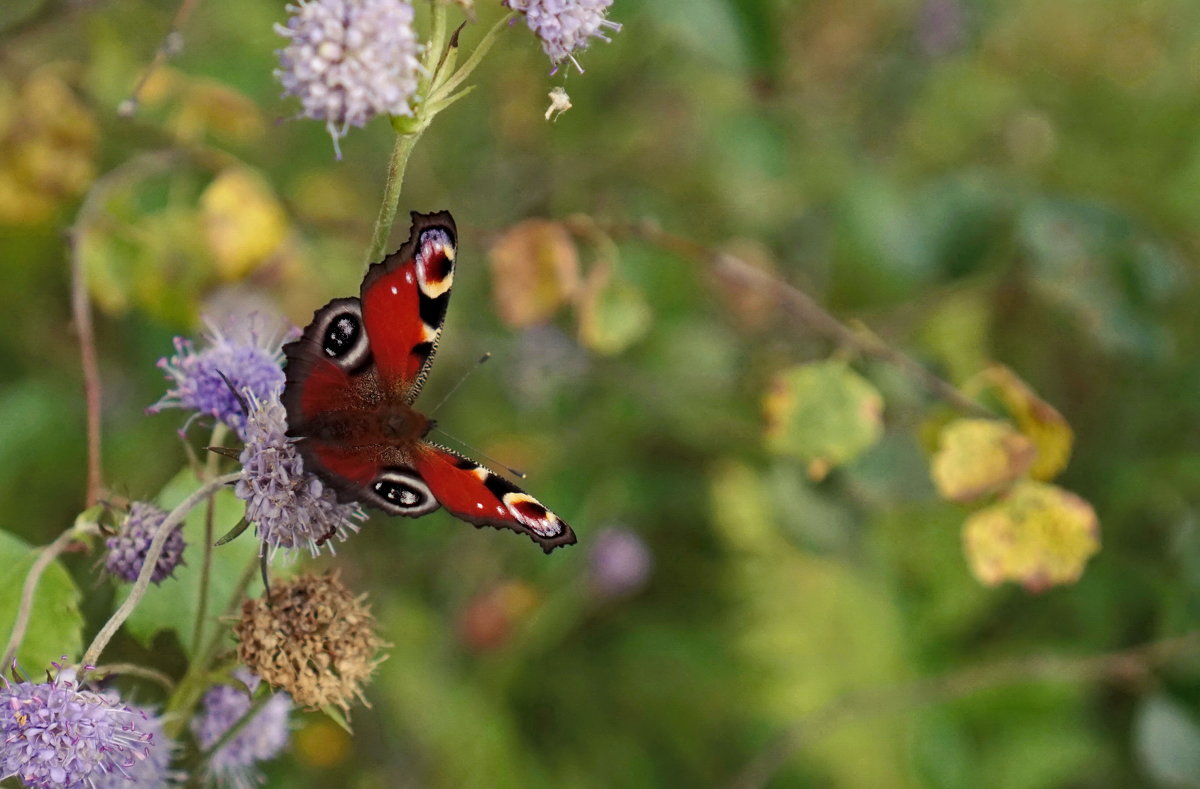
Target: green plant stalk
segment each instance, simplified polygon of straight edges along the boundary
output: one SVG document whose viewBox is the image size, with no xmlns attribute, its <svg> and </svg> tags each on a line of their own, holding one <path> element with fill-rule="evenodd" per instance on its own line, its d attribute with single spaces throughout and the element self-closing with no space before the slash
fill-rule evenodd
<svg viewBox="0 0 1200 789">
<path fill-rule="evenodd" d="M 203 636 L 208 605 L 213 547 L 213 524 L 215 505 L 215 498 L 209 498 L 206 503 L 205 518 L 205 532 L 202 565 L 199 583 L 198 603 L 192 641 L 193 647 L 199 645 Z M 223 444 L 227 430 L 225 423 L 218 422 L 214 428 L 209 446 L 219 447 Z M 205 474 L 208 479 L 215 476 L 218 469 L 219 455 L 211 451 L 206 463 Z"/>
<path fill-rule="evenodd" d="M 372 238 L 365 263 L 368 266 L 383 259 L 390 234 L 398 208 L 403 179 L 409 157 L 421 133 L 421 128 L 418 124 L 418 130 L 412 133 L 401 133 L 397 135 L 389 162 L 382 203 L 373 231 Z"/>
<path fill-rule="evenodd" d="M 444 58 L 456 37 L 443 42 L 445 34 L 445 6 L 435 2 L 433 9 L 433 35 L 426 53 L 424 67 L 428 76 L 422 83 L 415 102 L 416 108 L 413 117 L 393 116 L 392 125 L 398 132 L 389 161 L 382 202 L 374 227 L 365 263 L 368 266 L 383 259 L 398 209 L 403 180 L 409 158 L 422 133 L 429 126 L 436 115 L 470 92 L 470 88 L 452 92 L 473 73 L 513 15 L 509 13 L 500 19 L 485 35 L 464 65 L 452 74 L 447 74 L 449 69 L 439 70 L 439 66 L 448 64 L 452 67 L 455 60 Z"/>
<path fill-rule="evenodd" d="M 186 671 L 168 700 L 164 709 L 164 734 L 173 739 L 178 739 L 207 688 L 209 668 L 219 649 L 223 632 L 221 628 L 212 628 L 204 645 L 194 644 L 192 658 Z M 259 571 L 259 559 L 256 555 L 247 564 L 239 578 L 224 614 L 230 617 L 241 605 L 246 589 Z"/>
</svg>

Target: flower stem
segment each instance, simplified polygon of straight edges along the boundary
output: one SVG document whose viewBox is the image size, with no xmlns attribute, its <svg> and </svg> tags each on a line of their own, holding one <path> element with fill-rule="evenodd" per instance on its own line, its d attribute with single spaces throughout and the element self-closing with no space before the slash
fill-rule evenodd
<svg viewBox="0 0 1200 789">
<path fill-rule="evenodd" d="M 17 613 L 9 639 L 0 662 L 0 666 L 8 666 L 15 657 L 27 629 L 33 606 L 33 600 L 39 580 L 45 571 L 63 551 L 71 541 L 90 532 L 76 525 L 62 533 L 51 543 L 43 548 L 31 567 L 24 581 Z"/>
<path fill-rule="evenodd" d="M 421 133 L 420 129 L 412 133 L 397 135 L 389 162 L 382 203 L 374 228 L 371 242 L 365 263 L 367 265 L 380 261 L 384 256 L 397 211 L 405 171 L 409 157 Z"/>
<path fill-rule="evenodd" d="M 207 675 L 210 665 L 217 654 L 221 643 L 222 628 L 209 630 L 204 644 L 194 644 L 190 663 L 183 677 L 176 686 L 164 709 L 164 735 L 174 739 L 178 738 L 207 687 Z M 259 558 L 256 554 L 246 565 L 234 588 L 222 617 L 232 616 L 242 604 L 243 596 L 259 570 Z"/>
<path fill-rule="evenodd" d="M 211 496 L 206 503 L 205 518 L 205 530 L 202 565 L 200 574 L 197 611 L 194 625 L 192 643 L 193 649 L 199 645 L 204 631 L 208 604 L 214 538 L 213 537 L 215 501 Z M 210 441 L 210 446 L 219 447 L 223 444 L 227 429 L 223 422 L 217 422 Z M 210 451 L 205 468 L 205 478 L 212 478 L 216 473 L 220 454 Z"/>
<path fill-rule="evenodd" d="M 140 602 L 146 591 L 166 541 L 174 529 L 180 525 L 191 510 L 222 487 L 239 479 L 241 472 L 233 472 L 208 481 L 171 511 L 156 531 L 147 551 L 142 568 L 127 598 L 96 635 L 80 662 L 85 666 L 95 665 L 101 653 L 113 636 Z"/>
</svg>

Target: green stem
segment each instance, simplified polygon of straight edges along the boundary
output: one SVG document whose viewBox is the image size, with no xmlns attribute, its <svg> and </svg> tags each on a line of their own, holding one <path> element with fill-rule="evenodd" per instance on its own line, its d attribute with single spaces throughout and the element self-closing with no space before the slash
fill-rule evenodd
<svg viewBox="0 0 1200 789">
<path fill-rule="evenodd" d="M 369 265 L 383 259 L 397 211 L 405 171 L 409 157 L 421 133 L 421 128 L 411 134 L 397 134 L 396 141 L 389 162 L 382 203 L 374 228 L 371 242 L 365 263 Z"/>
<path fill-rule="evenodd" d="M 456 72 L 441 82 L 435 82 L 429 98 L 431 102 L 444 98 L 465 81 L 480 63 L 492 46 L 501 31 L 506 28 L 511 19 L 515 16 L 515 12 L 510 12 L 498 20 L 485 35 L 470 56 Z"/>
<path fill-rule="evenodd" d="M 202 565 L 199 583 L 197 614 L 194 625 L 192 642 L 193 648 L 200 643 L 203 635 L 208 606 L 213 547 L 213 523 L 215 511 L 215 499 L 210 497 L 206 503 L 205 520 L 205 533 L 202 558 Z M 218 422 L 214 429 L 210 443 L 211 446 L 222 446 L 227 430 L 225 423 Z M 219 454 L 210 451 L 204 472 L 207 478 L 215 476 L 218 468 Z"/>
<path fill-rule="evenodd" d="M 214 628 L 209 633 L 205 644 L 193 644 L 192 658 L 187 670 L 166 703 L 164 713 L 164 735 L 174 739 L 178 739 L 207 687 L 207 672 L 220 647 L 222 632 L 221 628 Z M 256 575 L 259 567 L 259 560 L 256 555 L 247 564 L 237 582 L 223 616 L 232 616 L 241 605 L 246 590 Z"/>
</svg>

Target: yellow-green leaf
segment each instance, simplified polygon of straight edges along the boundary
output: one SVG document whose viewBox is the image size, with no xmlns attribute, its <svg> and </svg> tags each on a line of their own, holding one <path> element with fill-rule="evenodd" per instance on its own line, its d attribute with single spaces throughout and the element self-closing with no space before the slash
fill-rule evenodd
<svg viewBox="0 0 1200 789">
<path fill-rule="evenodd" d="M 281 245 L 287 230 L 287 218 L 271 187 L 262 176 L 247 168 L 237 167 L 225 170 L 212 181 L 201 196 L 200 200 L 204 233 L 215 257 L 218 272 L 224 279 L 237 279 L 243 277 L 268 258 Z"/>
<path fill-rule="evenodd" d="M 489 251 L 493 288 L 493 296 L 499 316 L 509 326 L 522 327 L 546 321 L 575 294 L 580 285 L 579 260 L 574 240 L 560 223 L 539 219 L 530 219 L 513 226 L 494 243 Z"/>
<path fill-rule="evenodd" d="M 873 385 L 840 361 L 823 361 L 789 368 L 777 374 L 765 398 L 766 442 L 769 450 L 809 462 L 811 473 L 819 479 L 828 469 L 852 460 L 879 440 L 882 434 L 883 398 Z"/>
<path fill-rule="evenodd" d="M 940 495 L 949 501 L 966 502 L 1003 490 L 1028 470 L 1034 461 L 1036 451 L 1032 441 L 1014 429 L 1009 423 L 997 420 L 965 418 L 955 420 L 947 424 L 940 433 L 938 450 L 931 460 L 931 475 Z"/>
<path fill-rule="evenodd" d="M 964 525 L 964 548 L 973 573 L 983 584 L 996 585 L 1005 581 L 1016 581 L 1031 591 L 1040 591 L 1055 585 L 1072 583 L 1078 580 L 1088 559 L 1099 550 L 1099 525 L 1094 509 L 1087 501 L 1054 485 L 1024 480 L 1000 501 L 971 515 Z"/>
<path fill-rule="evenodd" d="M 982 375 L 985 387 L 993 391 L 1012 416 L 1021 432 L 1032 440 L 1037 450 L 1036 456 L 1030 469 L 1030 474 L 1034 479 L 1049 480 L 1058 475 L 1066 466 L 1069 460 L 1073 443 L 1073 431 L 1062 415 L 1048 403 L 1042 399 L 1010 369 L 1000 364 L 992 364 Z"/>
<path fill-rule="evenodd" d="M 54 560 L 45 570 L 37 585 L 25 635 L 16 654 L 17 663 L 31 676 L 38 676 L 50 663 L 63 657 L 76 658 L 81 650 L 83 621 L 79 608 L 80 591 L 60 561 Z M 44 548 L 31 546 L 14 535 L 0 531 L 0 633 L 6 642 L 17 615 L 23 586 L 29 571 Z"/>
<path fill-rule="evenodd" d="M 652 322 L 652 312 L 640 290 L 614 275 L 611 264 L 599 261 L 589 273 L 584 285 L 578 312 L 579 338 L 582 344 L 599 354 L 614 355 L 624 350 L 646 334 Z"/>
</svg>

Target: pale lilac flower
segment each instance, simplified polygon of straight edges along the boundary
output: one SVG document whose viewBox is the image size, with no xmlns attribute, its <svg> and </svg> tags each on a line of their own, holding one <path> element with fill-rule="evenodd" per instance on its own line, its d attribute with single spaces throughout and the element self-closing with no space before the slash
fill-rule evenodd
<svg viewBox="0 0 1200 789">
<path fill-rule="evenodd" d="M 314 557 L 333 536 L 344 542 L 350 531 L 357 532 L 366 515 L 357 504 L 339 504 L 333 490 L 325 486 L 320 479 L 304 470 L 302 460 L 291 441 L 286 438 L 286 413 L 277 391 L 264 400 L 252 393 L 248 399 L 250 414 L 245 431 L 245 446 L 241 454 L 242 476 L 235 488 L 236 495 L 246 502 L 246 520 L 254 523 L 263 547 L 293 549 L 305 546 Z"/>
<path fill-rule="evenodd" d="M 542 43 L 542 48 L 556 69 L 563 60 L 569 59 L 582 74 L 583 70 L 574 56 L 574 51 L 585 49 L 593 38 L 610 41 L 602 30 L 606 28 L 615 32 L 621 30 L 621 25 L 605 18 L 613 0 L 505 0 L 505 5 L 514 10 L 525 14 L 526 23 Z"/>
<path fill-rule="evenodd" d="M 115 772 L 95 780 L 94 789 L 158 789 L 177 784 L 183 776 L 169 767 L 177 749 L 175 743 L 162 732 L 162 719 L 151 710 L 135 706 L 131 706 L 135 713 L 139 713 L 145 716 L 142 728 L 153 736 L 145 758 L 141 758 L 123 772 Z"/>
<path fill-rule="evenodd" d="M 608 598 L 624 596 L 640 589 L 648 579 L 653 567 L 653 556 L 648 546 L 636 532 L 623 527 L 610 527 L 600 531 L 591 541 L 591 547 L 588 558 L 591 585 L 599 597 Z"/>
<path fill-rule="evenodd" d="M 3 681 L 0 691 L 0 779 L 15 775 L 25 786 L 61 789 L 93 789 L 98 786 L 109 786 L 108 779 L 141 774 L 138 766 L 151 758 L 157 726 L 146 713 L 122 703 L 116 694 L 79 689 L 74 670 L 61 670 L 55 678 L 43 683 Z"/>
<path fill-rule="evenodd" d="M 111 574 L 130 582 L 135 581 L 140 573 L 154 535 L 167 516 L 166 512 L 151 503 L 135 502 L 117 534 L 106 539 L 106 568 Z M 186 544 L 183 538 L 181 524 L 172 531 L 164 544 L 151 577 L 153 583 L 158 584 L 173 573 L 174 569 L 180 564 Z"/>
<path fill-rule="evenodd" d="M 257 764 L 277 756 L 289 742 L 288 719 L 293 704 L 285 693 L 275 693 L 265 705 L 227 742 L 212 755 L 208 765 L 209 774 L 219 785 L 236 789 L 250 789 L 263 781 Z M 201 711 L 192 721 L 191 728 L 201 750 L 214 746 L 230 728 L 241 720 L 251 708 L 252 702 L 245 689 L 229 685 L 216 685 L 205 694 Z M 244 668 L 234 670 L 234 676 L 253 692 L 261 682 L 260 678 Z"/>
<path fill-rule="evenodd" d="M 284 95 L 294 95 L 301 101 L 303 116 L 325 121 L 340 160 L 339 141 L 351 126 L 360 127 L 379 114 L 412 116 L 412 102 L 422 70 L 418 57 L 421 49 L 413 29 L 413 7 L 407 0 L 303 0 L 287 7 L 289 18 L 286 26 L 276 24 L 276 31 L 291 42 L 278 53 L 281 67 L 274 72 L 284 88 Z"/>
<path fill-rule="evenodd" d="M 248 390 L 261 398 L 266 398 L 283 386 L 281 345 L 285 334 L 276 329 L 261 332 L 258 318 L 232 319 L 222 328 L 209 322 L 204 338 L 207 346 L 198 352 L 190 340 L 177 337 L 175 341 L 176 355 L 158 362 L 173 385 L 161 399 L 146 410 L 151 414 L 170 407 L 196 411 L 184 428 L 198 415 L 209 415 L 225 423 L 244 439 L 243 430 L 246 418 L 243 405 L 235 391 L 242 393 Z"/>
</svg>

